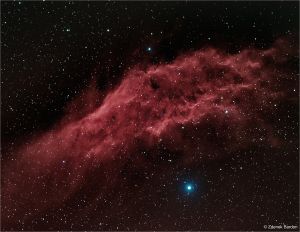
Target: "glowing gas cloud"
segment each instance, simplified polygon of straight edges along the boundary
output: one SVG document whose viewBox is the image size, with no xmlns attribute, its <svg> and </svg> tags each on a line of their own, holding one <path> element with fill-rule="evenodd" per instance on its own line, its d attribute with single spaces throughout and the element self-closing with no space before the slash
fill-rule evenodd
<svg viewBox="0 0 300 232">
<path fill-rule="evenodd" d="M 3 217 L 4 223 L 8 225 L 28 220 L 40 213 L 72 200 L 78 191 L 84 191 L 88 182 L 99 184 L 94 189 L 94 197 L 104 196 L 112 188 L 123 181 L 121 170 L 129 160 L 135 164 L 135 168 L 143 170 L 148 162 L 169 160 L 175 163 L 179 162 L 184 166 L 192 165 L 226 156 L 234 155 L 235 151 L 242 150 L 259 143 L 265 146 L 278 146 L 281 142 L 275 135 L 273 125 L 269 122 L 268 113 L 274 109 L 274 104 L 287 95 L 284 88 L 284 82 L 288 80 L 288 75 L 277 67 L 282 66 L 290 56 L 284 54 L 290 53 L 288 43 L 279 39 L 269 50 L 245 49 L 236 54 L 228 54 L 216 48 L 207 48 L 183 54 L 170 63 L 166 64 L 150 65 L 146 68 L 135 67 L 126 72 L 118 86 L 108 92 L 100 105 L 82 117 L 70 120 L 63 120 L 51 130 L 35 137 L 18 148 L 13 155 L 14 159 L 5 165 L 3 171 L 2 202 L 3 214 L 10 217 Z M 70 111 L 66 118 L 78 113 Z M 84 98 L 85 102 L 95 98 Z"/>
</svg>

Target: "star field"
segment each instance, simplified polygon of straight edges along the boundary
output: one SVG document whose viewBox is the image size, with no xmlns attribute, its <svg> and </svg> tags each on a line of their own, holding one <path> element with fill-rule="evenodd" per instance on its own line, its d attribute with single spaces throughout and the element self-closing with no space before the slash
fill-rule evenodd
<svg viewBox="0 0 300 232">
<path fill-rule="evenodd" d="M 1 89 L 2 104 L 1 111 L 1 230 L 53 231 L 83 230 L 88 231 L 162 230 L 217 231 L 225 230 L 260 231 L 287 226 L 296 232 L 299 227 L 299 2 L 72 2 L 5 2 L 1 3 L 2 62 Z"/>
</svg>

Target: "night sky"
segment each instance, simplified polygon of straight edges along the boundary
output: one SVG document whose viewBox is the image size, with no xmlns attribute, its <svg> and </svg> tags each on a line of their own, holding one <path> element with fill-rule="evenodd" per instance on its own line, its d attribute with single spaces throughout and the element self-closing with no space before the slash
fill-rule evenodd
<svg viewBox="0 0 300 232">
<path fill-rule="evenodd" d="M 1 7 L 1 213 L 1 230 L 244 230 L 299 229 L 299 2 L 59 2 L 2 2 Z"/>
</svg>

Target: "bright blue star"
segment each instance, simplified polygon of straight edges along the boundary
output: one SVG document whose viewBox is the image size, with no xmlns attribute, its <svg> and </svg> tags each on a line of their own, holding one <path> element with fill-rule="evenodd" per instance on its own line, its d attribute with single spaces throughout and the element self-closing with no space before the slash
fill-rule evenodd
<svg viewBox="0 0 300 232">
<path fill-rule="evenodd" d="M 188 194 L 189 194 L 195 191 L 196 185 L 192 183 L 185 183 L 184 188 L 185 192 Z"/>
<path fill-rule="evenodd" d="M 150 48 L 149 46 L 147 49 L 148 52 L 151 52 L 152 50 L 151 46 Z"/>
</svg>

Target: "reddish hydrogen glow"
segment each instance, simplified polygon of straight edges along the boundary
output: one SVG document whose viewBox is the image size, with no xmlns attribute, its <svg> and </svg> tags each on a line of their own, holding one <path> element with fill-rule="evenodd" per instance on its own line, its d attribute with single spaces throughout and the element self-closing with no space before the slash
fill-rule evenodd
<svg viewBox="0 0 300 232">
<path fill-rule="evenodd" d="M 16 151 L 12 162 L 7 164 L 3 172 L 3 205 L 4 215 L 13 215 L 3 219 L 12 224 L 19 216 L 29 212 L 33 215 L 41 211 L 59 204 L 72 197 L 91 176 L 91 170 L 101 170 L 97 180 L 106 187 L 97 191 L 102 195 L 119 180 L 117 172 L 128 158 L 142 168 L 149 161 L 138 155 L 141 151 L 148 151 L 154 160 L 158 150 L 162 147 L 170 153 L 177 154 L 176 158 L 186 165 L 233 154 L 237 150 L 246 148 L 257 142 L 258 135 L 264 138 L 264 143 L 270 146 L 276 146 L 280 142 L 275 136 L 266 116 L 273 106 L 275 101 L 285 95 L 284 89 L 278 88 L 278 82 L 286 76 L 277 72 L 276 65 L 285 62 L 283 54 L 287 47 L 283 41 L 279 41 L 271 48 L 267 50 L 246 49 L 237 54 L 226 54 L 218 49 L 210 48 L 182 55 L 169 64 L 152 65 L 145 69 L 136 67 L 127 72 L 118 86 L 109 92 L 100 105 L 79 118 L 71 116 L 77 114 L 72 107 L 65 120 L 51 130 L 31 140 Z M 88 91 L 84 101 L 95 101 L 99 97 L 97 93 Z"/>
</svg>

